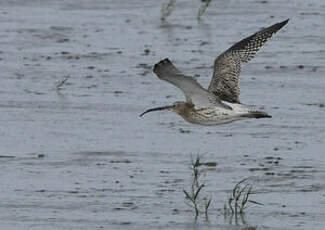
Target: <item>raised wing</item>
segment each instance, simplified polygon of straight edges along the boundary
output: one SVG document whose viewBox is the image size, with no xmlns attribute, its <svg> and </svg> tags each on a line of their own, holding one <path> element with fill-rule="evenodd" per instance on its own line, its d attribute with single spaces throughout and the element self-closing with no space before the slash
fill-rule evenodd
<svg viewBox="0 0 325 230">
<path fill-rule="evenodd" d="M 290 20 L 288 19 L 282 22 L 277 23 L 258 32 L 242 40 L 235 44 L 223 53 L 217 57 L 214 63 L 214 71 L 212 79 L 209 86 L 208 91 L 213 93 L 223 100 L 235 103 L 239 103 L 239 78 L 241 67 L 241 62 L 247 62 L 253 58 L 257 52 L 263 45 L 271 36 L 283 27 Z"/>
<path fill-rule="evenodd" d="M 226 105 L 222 104 L 219 98 L 215 94 L 211 93 L 206 90 L 195 80 L 191 77 L 188 77 L 183 74 L 172 64 L 170 60 L 166 58 L 166 59 L 162 60 L 156 64 L 154 66 L 153 72 L 157 75 L 159 79 L 164 80 L 172 84 L 182 90 L 185 95 L 187 102 L 193 104 L 197 108 L 201 108 L 213 106 L 220 106 L 228 108 Z"/>
</svg>

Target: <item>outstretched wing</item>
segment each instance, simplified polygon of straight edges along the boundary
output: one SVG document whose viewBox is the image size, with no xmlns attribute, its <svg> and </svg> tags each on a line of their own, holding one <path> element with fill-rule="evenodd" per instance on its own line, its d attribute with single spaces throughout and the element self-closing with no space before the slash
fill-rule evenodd
<svg viewBox="0 0 325 230">
<path fill-rule="evenodd" d="M 282 22 L 277 23 L 254 34 L 242 40 L 235 44 L 223 53 L 217 57 L 214 63 L 214 71 L 212 79 L 209 86 L 208 91 L 212 92 L 217 95 L 223 100 L 236 103 L 239 103 L 239 78 L 241 67 L 241 62 L 247 62 L 251 60 L 267 40 L 271 38 L 271 36 L 283 27 L 290 20 L 288 19 Z"/>
<path fill-rule="evenodd" d="M 215 94 L 211 93 L 206 90 L 195 80 L 191 77 L 186 76 L 173 65 L 170 60 L 166 58 L 166 59 L 162 60 L 154 65 L 153 72 L 157 75 L 159 79 L 164 80 L 172 84 L 180 89 L 185 95 L 187 103 L 192 103 L 197 108 L 209 107 L 213 105 L 228 108 L 226 105 L 222 104 L 219 98 Z"/>
</svg>

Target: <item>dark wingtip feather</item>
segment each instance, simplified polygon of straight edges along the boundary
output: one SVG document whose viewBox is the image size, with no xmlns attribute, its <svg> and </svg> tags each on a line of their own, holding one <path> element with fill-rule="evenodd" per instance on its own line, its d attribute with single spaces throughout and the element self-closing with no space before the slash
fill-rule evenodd
<svg viewBox="0 0 325 230">
<path fill-rule="evenodd" d="M 281 23 L 287 24 L 290 19 L 289 17 L 288 19 L 287 19 Z"/>
<path fill-rule="evenodd" d="M 166 59 L 161 60 L 157 63 L 154 65 L 153 72 L 157 74 L 158 74 L 160 68 L 168 65 L 172 65 L 171 60 L 170 62 L 169 58 L 164 58 Z"/>
<path fill-rule="evenodd" d="M 265 29 L 258 32 L 255 34 L 261 34 L 267 32 L 271 33 L 271 35 L 275 33 L 285 26 L 288 23 L 289 19 L 287 19 L 283 21 L 272 25 L 266 28 Z M 255 35 L 254 33 L 253 37 Z"/>
<path fill-rule="evenodd" d="M 281 22 L 276 24 L 278 29 L 277 30 L 281 29 L 281 28 L 287 24 L 289 20 L 289 18 Z"/>
<path fill-rule="evenodd" d="M 170 58 L 166 58 L 159 61 L 159 62 L 155 64 L 155 66 L 159 66 L 167 64 L 170 64 L 172 62 L 168 59 Z"/>
</svg>

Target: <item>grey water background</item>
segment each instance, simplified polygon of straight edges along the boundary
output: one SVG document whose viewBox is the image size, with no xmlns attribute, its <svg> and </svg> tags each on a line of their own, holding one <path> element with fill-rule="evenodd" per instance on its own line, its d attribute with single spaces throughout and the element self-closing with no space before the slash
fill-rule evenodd
<svg viewBox="0 0 325 230">
<path fill-rule="evenodd" d="M 45 1 L 1 0 L 0 5 L 0 156 L 0 229 L 237 229 L 234 222 L 230 227 L 220 212 L 229 192 L 239 180 L 249 177 L 254 183 L 254 199 L 265 205 L 251 206 L 247 211 L 245 223 L 263 229 L 324 229 L 325 219 L 325 115 L 324 87 L 325 83 L 325 5 L 323 1 L 301 0 L 284 1 L 276 0 L 260 1 L 214 0 L 200 22 L 195 19 L 200 1 L 177 1 L 172 15 L 164 22 L 160 22 L 160 8 L 163 1 L 134 0 L 130 1 L 96 0 L 92 1 L 60 0 Z M 266 26 L 288 19 L 289 23 L 266 44 L 249 64 L 243 65 L 241 79 L 241 102 L 267 110 L 273 119 L 246 120 L 220 126 L 206 127 L 188 124 L 175 114 L 166 112 L 149 114 L 141 119 L 138 115 L 146 109 L 184 99 L 182 93 L 166 82 L 159 81 L 152 72 L 152 64 L 168 56 L 185 74 L 194 75 L 205 88 L 209 84 L 214 58 L 234 43 Z M 200 153 L 205 161 L 216 162 L 218 166 L 204 169 L 205 193 L 213 197 L 209 224 L 200 219 L 193 225 L 193 212 L 184 202 L 183 189 L 188 189 L 191 182 L 190 158 Z M 67 76 L 68 82 L 58 91 L 55 84 Z"/>
</svg>

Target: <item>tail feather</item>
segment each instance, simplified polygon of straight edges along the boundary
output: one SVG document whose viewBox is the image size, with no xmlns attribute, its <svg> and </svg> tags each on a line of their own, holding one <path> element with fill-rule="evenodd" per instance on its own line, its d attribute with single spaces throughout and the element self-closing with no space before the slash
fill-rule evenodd
<svg viewBox="0 0 325 230">
<path fill-rule="evenodd" d="M 253 118 L 259 119 L 260 118 L 271 118 L 272 116 L 264 112 L 260 111 L 252 111 L 252 112 L 242 115 L 242 117 Z"/>
</svg>

